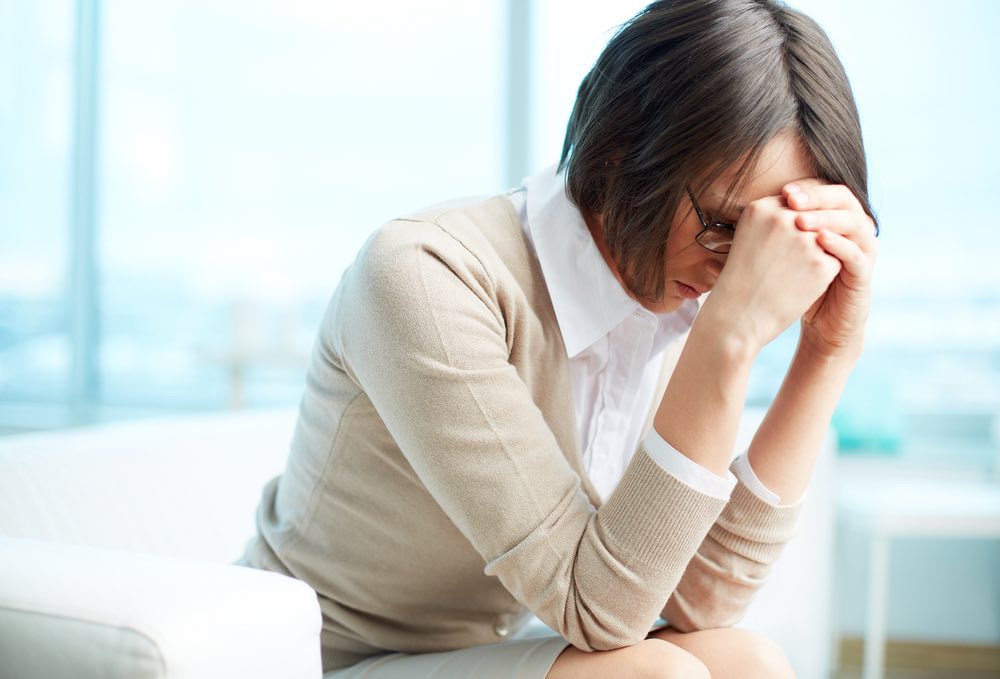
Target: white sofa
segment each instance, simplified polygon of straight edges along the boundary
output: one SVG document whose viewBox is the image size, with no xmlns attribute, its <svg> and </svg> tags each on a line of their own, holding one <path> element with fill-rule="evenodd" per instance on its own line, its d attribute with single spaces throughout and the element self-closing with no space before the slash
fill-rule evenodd
<svg viewBox="0 0 1000 679">
<path fill-rule="evenodd" d="M 0 437 L 0 679 L 119 678 L 318 678 L 321 674 L 319 639 L 321 616 L 314 592 L 301 581 L 232 565 L 254 530 L 254 514 L 262 485 L 282 470 L 296 416 L 293 410 L 271 410 L 118 423 L 81 429 Z M 832 644 L 830 597 L 833 527 L 832 446 L 823 454 L 800 529 L 741 625 L 773 637 L 785 648 L 801 679 L 827 679 L 830 667 Z M 751 412 L 746 419 L 741 437 L 746 442 L 760 416 Z"/>
</svg>

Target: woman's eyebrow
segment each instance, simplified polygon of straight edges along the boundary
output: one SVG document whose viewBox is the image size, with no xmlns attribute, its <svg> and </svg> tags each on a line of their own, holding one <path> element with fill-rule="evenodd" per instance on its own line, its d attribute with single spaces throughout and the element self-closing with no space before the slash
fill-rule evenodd
<svg viewBox="0 0 1000 679">
<path fill-rule="evenodd" d="M 739 217 L 746 206 L 746 203 L 731 204 L 727 204 L 723 196 L 713 195 L 716 200 L 719 207 L 713 212 L 718 218 Z M 735 219 L 731 221 L 739 221 Z"/>
<path fill-rule="evenodd" d="M 713 192 L 708 195 L 719 208 L 720 211 L 735 211 L 737 214 L 742 212 L 746 206 L 746 202 L 730 202 L 730 198 L 726 194 Z"/>
</svg>

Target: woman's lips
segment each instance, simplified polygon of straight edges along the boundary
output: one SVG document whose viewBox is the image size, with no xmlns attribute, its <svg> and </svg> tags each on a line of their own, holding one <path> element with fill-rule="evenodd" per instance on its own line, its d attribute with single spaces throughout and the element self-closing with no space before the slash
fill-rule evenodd
<svg viewBox="0 0 1000 679">
<path fill-rule="evenodd" d="M 682 297 L 689 299 L 695 299 L 701 296 L 702 292 L 695 288 L 679 281 L 675 281 Z"/>
</svg>

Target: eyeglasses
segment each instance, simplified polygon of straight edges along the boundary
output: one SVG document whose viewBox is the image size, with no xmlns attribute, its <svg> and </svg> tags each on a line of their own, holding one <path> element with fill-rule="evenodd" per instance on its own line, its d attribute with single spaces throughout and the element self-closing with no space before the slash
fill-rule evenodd
<svg viewBox="0 0 1000 679">
<path fill-rule="evenodd" d="M 687 187 L 687 192 L 702 226 L 701 230 L 697 235 L 695 239 L 702 247 L 719 254 L 727 254 L 730 250 L 735 232 L 735 226 L 729 223 L 717 222 L 708 223 L 701 210 L 690 187 Z"/>
</svg>

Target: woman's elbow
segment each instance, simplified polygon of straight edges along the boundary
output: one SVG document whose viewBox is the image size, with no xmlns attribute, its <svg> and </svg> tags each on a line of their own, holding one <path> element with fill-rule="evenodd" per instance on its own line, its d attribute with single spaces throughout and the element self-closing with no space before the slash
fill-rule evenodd
<svg viewBox="0 0 1000 679">
<path fill-rule="evenodd" d="M 744 617 L 745 609 L 741 607 L 735 607 L 727 609 L 705 605 L 699 606 L 691 605 L 680 597 L 674 596 L 668 601 L 663 613 L 663 618 L 668 621 L 671 627 L 681 632 L 686 633 L 713 629 L 733 627 Z"/>
<path fill-rule="evenodd" d="M 629 647 L 639 643 L 647 637 L 652 625 L 641 627 L 631 627 L 625 624 L 609 625 L 591 617 L 586 618 L 574 617 L 563 621 L 557 630 L 573 646 L 585 652 L 606 651 Z"/>
</svg>

